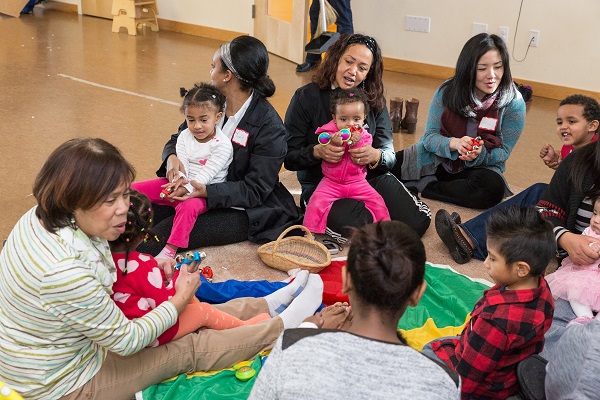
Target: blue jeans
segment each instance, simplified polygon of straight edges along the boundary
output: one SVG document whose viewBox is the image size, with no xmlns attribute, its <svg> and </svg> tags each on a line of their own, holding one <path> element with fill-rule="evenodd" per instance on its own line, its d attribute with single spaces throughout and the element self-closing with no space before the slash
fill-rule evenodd
<svg viewBox="0 0 600 400">
<path fill-rule="evenodd" d="M 497 210 L 507 208 L 511 206 L 535 206 L 541 198 L 548 185 L 544 183 L 536 183 L 521 192 L 502 202 L 464 223 L 460 225 L 472 240 L 475 246 L 473 253 L 473 257 L 480 260 L 485 260 L 487 253 L 486 239 L 487 235 L 486 230 L 487 221 L 492 213 Z"/>
<path fill-rule="evenodd" d="M 350 2 L 350 0 L 329 0 L 329 4 L 335 9 L 338 15 L 336 23 L 338 32 L 342 34 L 347 33 L 354 34 L 352 12 Z M 320 10 L 320 0 L 313 0 L 309 10 L 311 37 L 311 41 L 317 29 Z M 314 64 L 320 61 L 321 58 L 319 54 L 306 54 L 306 61 Z"/>
</svg>

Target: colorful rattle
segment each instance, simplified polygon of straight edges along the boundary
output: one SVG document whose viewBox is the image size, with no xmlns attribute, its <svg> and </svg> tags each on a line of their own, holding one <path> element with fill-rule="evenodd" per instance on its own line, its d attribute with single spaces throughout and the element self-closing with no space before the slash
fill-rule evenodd
<svg viewBox="0 0 600 400">
<path fill-rule="evenodd" d="M 475 137 L 477 138 L 471 138 L 472 143 L 473 145 L 471 150 L 467 151 L 466 155 L 472 154 L 474 150 L 476 150 L 480 148 L 480 141 L 482 140 L 480 136 Z"/>
<path fill-rule="evenodd" d="M 201 274 L 208 282 L 212 282 L 214 274 L 212 269 L 210 266 L 206 266 L 202 268 L 201 273 Z"/>
<path fill-rule="evenodd" d="M 331 141 L 331 137 L 333 136 L 329 133 L 327 132 L 323 132 L 318 135 L 318 140 L 321 145 L 328 145 Z M 351 136 L 351 130 L 347 128 L 344 128 L 339 131 L 341 134 L 342 141 L 345 142 L 349 140 Z"/>
<path fill-rule="evenodd" d="M 188 265 L 188 270 L 190 273 L 194 272 L 198 269 L 199 265 L 202 261 L 202 260 L 206 258 L 206 254 L 204 252 L 200 252 L 194 251 L 196 252 L 187 252 L 184 258 L 180 255 L 176 257 L 177 264 L 176 269 L 180 269 L 182 265 Z"/>
<path fill-rule="evenodd" d="M 163 199 L 169 196 L 173 191 L 174 190 L 170 187 L 169 187 L 162 189 L 162 190 L 159 196 L 160 196 L 161 199 Z"/>
</svg>

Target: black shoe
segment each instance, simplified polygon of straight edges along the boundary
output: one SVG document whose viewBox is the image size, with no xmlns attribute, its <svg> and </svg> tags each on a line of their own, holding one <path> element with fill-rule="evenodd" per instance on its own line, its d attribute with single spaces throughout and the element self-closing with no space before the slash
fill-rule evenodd
<svg viewBox="0 0 600 400">
<path fill-rule="evenodd" d="M 442 241 L 448 248 L 452 257 L 456 263 L 461 264 L 469 262 L 472 257 L 473 249 L 461 232 L 453 217 L 444 209 L 440 209 L 436 214 L 435 219 L 435 229 Z"/>
<path fill-rule="evenodd" d="M 451 215 L 451 217 L 456 224 L 461 224 L 461 219 L 460 215 L 456 212 L 452 212 Z"/>
<path fill-rule="evenodd" d="M 297 65 L 296 70 L 297 73 L 302 73 L 310 71 L 312 69 L 317 66 L 317 63 L 314 63 L 306 61 L 303 64 Z"/>
</svg>

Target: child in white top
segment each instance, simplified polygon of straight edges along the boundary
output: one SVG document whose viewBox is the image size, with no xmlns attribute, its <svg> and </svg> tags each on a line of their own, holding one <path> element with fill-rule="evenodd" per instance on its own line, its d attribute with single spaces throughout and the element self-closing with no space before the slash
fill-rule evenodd
<svg viewBox="0 0 600 400">
<path fill-rule="evenodd" d="M 153 204 L 174 206 L 176 212 L 171 233 L 164 248 L 156 257 L 161 258 L 174 258 L 178 249 L 187 247 L 190 233 L 198 216 L 207 211 L 206 198 L 189 197 L 194 189 L 192 182 L 206 185 L 225 181 L 230 163 L 233 157 L 233 148 L 230 140 L 225 136 L 217 125 L 222 117 L 226 98 L 212 85 L 201 82 L 188 91 L 182 90 L 183 102 L 181 109 L 186 118 L 188 128 L 180 133 L 176 146 L 176 151 L 186 173 L 180 172 L 179 177 L 170 182 L 165 177 L 133 183 L 132 188 L 147 195 Z"/>
</svg>

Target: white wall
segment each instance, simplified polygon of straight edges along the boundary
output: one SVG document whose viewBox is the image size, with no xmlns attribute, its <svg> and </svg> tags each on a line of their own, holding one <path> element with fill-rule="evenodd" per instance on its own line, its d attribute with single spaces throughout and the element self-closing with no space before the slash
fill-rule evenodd
<svg viewBox="0 0 600 400">
<path fill-rule="evenodd" d="M 254 30 L 251 15 L 253 0 L 157 0 L 157 5 L 159 13 L 159 18 L 164 19 L 226 30 L 243 33 L 252 34 Z"/>
<path fill-rule="evenodd" d="M 509 26 L 509 47 L 516 59 L 523 59 L 529 40 L 529 29 L 540 29 L 540 47 L 530 49 L 526 59 L 520 63 L 511 58 L 513 77 L 551 84 L 600 92 L 600 48 L 597 27 L 600 16 L 600 0 L 504 0 L 500 1 L 482 0 L 352 0 L 355 30 L 375 37 L 381 45 L 385 57 L 453 67 L 461 48 L 471 35 L 473 22 L 487 23 L 489 33 L 498 33 L 499 26 Z M 255 0 L 158 0 L 159 18 L 249 34 L 253 34 L 253 21 L 251 17 L 251 7 Z M 431 16 L 431 33 L 422 33 L 405 31 L 405 15 Z M 523 4 L 516 40 L 515 31 L 520 4 Z M 57 0 L 67 3 L 78 3 L 78 0 Z"/>
<path fill-rule="evenodd" d="M 454 67 L 458 55 L 464 43 L 471 35 L 473 22 L 488 23 L 488 33 L 498 33 L 500 25 L 509 27 L 509 40 L 508 45 L 511 54 L 514 42 L 514 58 L 523 59 L 529 40 L 529 29 L 540 29 L 540 42 L 538 48 L 530 48 L 526 59 L 518 63 L 511 57 L 511 69 L 514 77 L 540 82 L 600 92 L 600 45 L 597 25 L 600 17 L 600 0 L 524 0 L 516 40 L 514 35 L 521 0 L 492 1 L 488 0 L 377 0 L 377 7 L 373 7 L 374 0 L 352 0 L 355 31 L 369 34 L 378 40 L 386 57 Z M 431 16 L 431 33 L 422 33 L 405 31 L 405 15 Z"/>
</svg>

